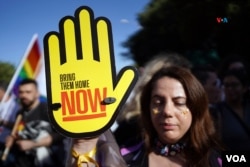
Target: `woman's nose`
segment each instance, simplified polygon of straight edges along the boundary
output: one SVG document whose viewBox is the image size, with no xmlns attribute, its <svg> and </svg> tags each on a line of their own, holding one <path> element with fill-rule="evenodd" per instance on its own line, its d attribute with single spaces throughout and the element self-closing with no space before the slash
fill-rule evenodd
<svg viewBox="0 0 250 167">
<path fill-rule="evenodd" d="M 171 103 L 167 103 L 164 105 L 163 112 L 164 116 L 168 116 L 166 117 L 172 116 L 173 112 L 173 108 Z"/>
</svg>

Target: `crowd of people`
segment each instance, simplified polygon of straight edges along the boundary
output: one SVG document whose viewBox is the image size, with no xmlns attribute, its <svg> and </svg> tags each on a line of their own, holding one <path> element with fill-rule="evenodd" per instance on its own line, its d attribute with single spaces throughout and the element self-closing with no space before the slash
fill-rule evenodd
<svg viewBox="0 0 250 167">
<path fill-rule="evenodd" d="M 58 166 L 75 167 L 85 166 L 116 167 L 158 167 L 165 166 L 182 167 L 186 166 L 195 167 L 222 167 L 222 151 L 232 150 L 237 151 L 250 151 L 250 104 L 248 72 L 246 62 L 238 56 L 227 56 L 218 67 L 209 65 L 195 66 L 181 55 L 174 53 L 163 53 L 156 56 L 143 67 L 139 68 L 140 78 L 127 102 L 118 115 L 116 122 L 117 127 L 109 130 L 94 138 L 70 139 L 57 133 L 50 124 L 47 113 L 47 104 L 39 101 L 39 94 L 36 81 L 31 79 L 23 80 L 19 86 L 19 96 L 20 108 L 14 114 L 16 120 L 12 119 L 9 128 L 8 135 L 1 138 L 2 143 L 1 148 L 2 154 L 7 147 L 11 149 L 6 163 L 11 167 L 31 166 L 40 167 Z M 24 128 L 17 133 L 13 133 L 13 128 L 19 115 Z M 63 142 L 68 139 L 71 142 Z M 4 127 L 5 123 L 0 125 Z"/>
</svg>

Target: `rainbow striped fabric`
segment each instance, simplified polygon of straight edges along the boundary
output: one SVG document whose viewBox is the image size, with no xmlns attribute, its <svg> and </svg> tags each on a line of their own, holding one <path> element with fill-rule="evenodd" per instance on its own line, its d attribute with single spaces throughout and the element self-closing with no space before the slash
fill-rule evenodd
<svg viewBox="0 0 250 167">
<path fill-rule="evenodd" d="M 38 73 L 39 73 L 41 67 L 41 63 L 42 55 L 41 56 L 38 40 L 38 38 L 36 38 L 29 51 L 20 71 L 15 82 L 13 89 L 14 94 L 17 95 L 18 87 L 19 84 L 23 79 L 28 78 L 36 78 Z"/>
</svg>

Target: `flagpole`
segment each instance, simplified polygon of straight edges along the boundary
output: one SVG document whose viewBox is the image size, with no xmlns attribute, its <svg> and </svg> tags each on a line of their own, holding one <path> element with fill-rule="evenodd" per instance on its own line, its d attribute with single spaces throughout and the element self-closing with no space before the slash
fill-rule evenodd
<svg viewBox="0 0 250 167">
<path fill-rule="evenodd" d="M 33 47 L 35 41 L 37 40 L 38 36 L 37 34 L 34 34 L 29 44 L 21 61 L 19 64 L 19 65 L 16 70 L 11 80 L 3 97 L 0 104 L 0 107 L 2 107 L 2 105 L 7 99 L 11 91 L 12 90 L 16 80 L 24 64 L 26 59 L 29 54 L 29 53 L 32 48 L 32 45 Z"/>
</svg>

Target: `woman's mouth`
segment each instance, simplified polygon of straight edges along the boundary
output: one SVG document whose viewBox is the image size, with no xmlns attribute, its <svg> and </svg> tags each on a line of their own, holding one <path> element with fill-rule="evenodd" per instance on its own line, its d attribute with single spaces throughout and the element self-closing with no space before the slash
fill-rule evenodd
<svg viewBox="0 0 250 167">
<path fill-rule="evenodd" d="M 162 126 L 164 130 L 174 130 L 175 129 L 177 125 L 172 123 L 161 123 L 160 126 Z"/>
</svg>

